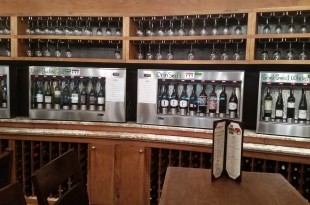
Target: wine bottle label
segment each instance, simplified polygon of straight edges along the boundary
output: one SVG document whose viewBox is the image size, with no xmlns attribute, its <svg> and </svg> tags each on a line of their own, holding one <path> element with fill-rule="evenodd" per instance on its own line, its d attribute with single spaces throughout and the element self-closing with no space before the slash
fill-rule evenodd
<svg viewBox="0 0 310 205">
<path fill-rule="evenodd" d="M 272 100 L 265 100 L 264 107 L 265 111 L 271 111 L 272 109 Z"/>
<path fill-rule="evenodd" d="M 171 99 L 170 102 L 170 106 L 173 107 L 177 107 L 178 105 L 178 101 L 175 99 Z"/>
<path fill-rule="evenodd" d="M 195 103 L 190 103 L 189 106 L 190 108 L 194 108 L 197 107 Z"/>
<path fill-rule="evenodd" d="M 104 103 L 104 97 L 98 97 L 98 104 L 103 105 Z"/>
<path fill-rule="evenodd" d="M 209 109 L 213 110 L 216 109 L 217 105 L 217 101 L 215 97 L 215 99 L 213 98 L 211 98 L 209 102 Z"/>
<path fill-rule="evenodd" d="M 95 104 L 96 100 L 97 99 L 93 96 L 90 96 L 89 100 L 89 104 Z"/>
<path fill-rule="evenodd" d="M 52 96 L 45 96 L 45 103 L 51 103 L 52 98 L 50 97 Z"/>
<path fill-rule="evenodd" d="M 299 110 L 298 117 L 300 119 L 306 119 L 307 117 L 307 111 L 305 110 Z"/>
<path fill-rule="evenodd" d="M 199 105 L 203 105 L 202 106 L 207 104 L 207 98 L 205 97 L 201 97 L 197 98 L 199 99 Z"/>
<path fill-rule="evenodd" d="M 229 105 L 229 110 L 237 110 L 237 103 L 233 102 L 230 102 Z"/>
<path fill-rule="evenodd" d="M 57 91 L 55 90 L 54 96 L 57 97 L 59 97 L 61 95 L 61 91 Z"/>
<path fill-rule="evenodd" d="M 79 94 L 76 94 L 72 93 L 71 96 L 71 103 L 78 103 L 79 99 Z"/>
<path fill-rule="evenodd" d="M 288 102 L 287 107 L 290 108 L 295 108 L 295 102 Z"/>
<path fill-rule="evenodd" d="M 180 107 L 182 108 L 186 108 L 188 105 L 188 101 L 186 100 L 180 100 Z"/>
<path fill-rule="evenodd" d="M 169 103 L 169 101 L 165 99 L 162 99 L 161 102 L 161 107 L 168 107 Z"/>
<path fill-rule="evenodd" d="M 38 103 L 42 103 L 43 101 L 43 94 L 37 94 L 36 97 Z"/>
<path fill-rule="evenodd" d="M 278 117 L 283 117 L 283 110 L 276 110 L 275 112 L 275 116 Z"/>
<path fill-rule="evenodd" d="M 81 100 L 81 104 L 86 104 L 86 96 L 85 95 L 81 95 L 81 99 L 79 100 Z"/>
</svg>

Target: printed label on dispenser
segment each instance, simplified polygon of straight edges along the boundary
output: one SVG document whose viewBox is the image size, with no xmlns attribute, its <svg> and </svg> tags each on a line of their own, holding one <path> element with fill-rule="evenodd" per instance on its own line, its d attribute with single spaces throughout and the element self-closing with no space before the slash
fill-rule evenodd
<svg viewBox="0 0 310 205">
<path fill-rule="evenodd" d="M 123 78 L 106 78 L 106 101 L 119 102 L 124 102 L 125 98 L 125 90 L 124 92 L 125 84 L 125 79 Z"/>
<path fill-rule="evenodd" d="M 156 94 L 157 92 L 157 79 L 139 79 L 138 82 L 138 103 L 147 103 L 156 104 L 157 98 Z"/>
</svg>

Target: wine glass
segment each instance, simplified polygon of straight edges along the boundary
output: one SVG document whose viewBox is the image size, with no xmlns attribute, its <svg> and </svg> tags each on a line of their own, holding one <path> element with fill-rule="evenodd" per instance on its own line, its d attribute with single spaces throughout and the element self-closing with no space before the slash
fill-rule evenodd
<svg viewBox="0 0 310 205">
<path fill-rule="evenodd" d="M 182 18 L 180 21 L 180 27 L 178 31 L 178 35 L 181 36 L 185 36 L 186 34 L 186 32 L 184 26 L 184 21 Z"/>
<path fill-rule="evenodd" d="M 117 27 L 115 31 L 115 35 L 117 36 L 121 36 L 122 34 L 121 28 L 120 25 L 120 18 L 117 22 Z"/>
<path fill-rule="evenodd" d="M 67 35 L 72 35 L 73 34 L 73 30 L 71 26 L 72 23 L 71 18 L 72 17 L 68 17 L 67 21 L 66 19 L 66 24 L 64 30 L 64 34 Z M 70 26 L 69 24 L 70 22 Z"/>
<path fill-rule="evenodd" d="M 28 42 L 28 46 L 26 52 L 26 56 L 29 57 L 33 57 L 33 51 L 31 45 L 31 41 L 29 38 Z"/>
<path fill-rule="evenodd" d="M 144 59 L 144 54 L 142 52 L 142 47 L 141 49 L 142 46 L 140 42 L 139 47 L 139 49 L 137 55 L 137 59 L 141 60 Z"/>
<path fill-rule="evenodd" d="M 67 44 L 67 48 L 65 54 L 67 58 L 71 58 L 72 56 L 72 50 L 70 48 L 70 41 L 68 40 Z"/>
<path fill-rule="evenodd" d="M 34 54 L 36 57 L 42 57 L 43 54 L 40 47 L 40 43 L 38 39 L 37 43 L 37 47 Z"/>
<path fill-rule="evenodd" d="M 74 35 L 78 36 L 82 35 L 83 32 L 81 26 L 81 17 L 79 17 L 75 22 L 75 27 L 73 31 Z M 100 29 L 100 26 L 99 27 Z"/>
<path fill-rule="evenodd" d="M 114 51 L 114 55 L 115 59 L 121 59 L 122 58 L 121 53 L 119 48 L 119 44 L 117 42 L 115 53 Z"/>
<path fill-rule="evenodd" d="M 61 23 L 61 19 L 59 16 L 58 19 L 57 18 L 55 27 L 54 31 L 55 29 L 55 34 L 58 35 L 63 35 L 63 31 Z"/>
<path fill-rule="evenodd" d="M 4 34 L 4 30 L 2 18 L 0 16 L 0 35 Z"/>
<path fill-rule="evenodd" d="M 149 20 L 148 23 L 149 23 L 148 27 L 146 31 L 146 36 L 154 36 L 155 35 L 154 31 L 153 18 L 151 19 L 153 20 Z"/>
<path fill-rule="evenodd" d="M 162 60 L 163 58 L 163 52 L 161 50 L 161 45 L 159 42 L 158 46 L 158 50 L 156 54 L 156 59 L 158 60 Z"/>
<path fill-rule="evenodd" d="M 275 28 L 275 33 L 278 34 L 282 33 L 282 31 L 281 18 L 286 14 L 284 13 L 278 13 L 274 12 L 273 15 L 273 16 L 277 18 L 277 22 L 278 22 Z"/>
<path fill-rule="evenodd" d="M 10 57 L 11 55 L 10 45 L 10 41 L 8 40 L 6 45 L 5 50 L 4 52 L 5 56 Z"/>
<path fill-rule="evenodd" d="M 190 60 L 194 60 L 195 58 L 195 54 L 193 50 L 193 45 L 191 42 L 190 47 L 190 51 L 188 52 L 187 59 Z"/>
<path fill-rule="evenodd" d="M 221 60 L 228 60 L 227 46 L 226 41 L 224 44 L 224 49 L 221 54 Z"/>
<path fill-rule="evenodd" d="M 59 41 L 57 41 L 56 46 L 55 52 L 55 56 L 59 58 L 60 56 L 61 58 L 62 53 L 61 55 L 61 51 L 59 47 Z"/>
<path fill-rule="evenodd" d="M 136 32 L 137 36 L 144 36 L 144 32 L 142 22 L 141 24 L 141 20 L 139 20 L 138 23 L 138 27 Z"/>
<path fill-rule="evenodd" d="M 40 21 L 38 20 L 42 17 L 39 17 L 36 22 L 35 33 L 36 35 L 40 35 L 45 33 L 44 32 L 41 27 L 40 25 Z"/>
<path fill-rule="evenodd" d="M 240 60 L 241 58 L 241 52 L 239 50 L 239 42 L 236 43 L 236 48 L 233 55 L 233 59 L 236 60 Z"/>
<path fill-rule="evenodd" d="M 107 27 L 105 31 L 105 35 L 107 36 L 111 36 L 112 35 L 112 31 L 110 27 L 111 19 L 109 18 L 107 22 Z"/>
<path fill-rule="evenodd" d="M 212 43 L 212 48 L 211 52 L 209 56 L 210 60 L 216 60 L 217 58 L 217 54 L 215 50 L 215 43 Z"/>
<path fill-rule="evenodd" d="M 50 16 L 46 21 L 46 25 L 44 29 L 44 33 L 47 35 L 53 34 L 52 33 L 52 29 L 49 24 Z"/>
<path fill-rule="evenodd" d="M 226 15 L 221 16 L 225 19 L 225 24 L 223 30 L 223 35 L 229 35 L 229 30 L 228 19 L 232 17 L 232 15 L 227 15 L 229 16 Z"/>
<path fill-rule="evenodd" d="M 89 16 L 86 22 L 86 24 L 84 28 L 84 35 L 87 36 L 92 36 L 91 22 L 91 18 Z M 108 33 L 106 30 L 106 35 L 108 35 Z"/>
<path fill-rule="evenodd" d="M 148 60 L 152 60 L 153 59 L 153 55 L 151 49 L 151 44 L 149 44 L 147 53 L 146 54 L 146 59 Z"/>
<path fill-rule="evenodd" d="M 167 59 L 169 60 L 173 60 L 174 59 L 174 55 L 173 55 L 171 47 L 171 43 L 169 43 L 168 51 L 167 55 Z"/>
<path fill-rule="evenodd" d="M 102 32 L 101 25 L 102 17 L 99 17 L 98 20 L 98 27 L 96 31 L 96 35 L 98 36 L 102 36 L 103 34 L 103 30 Z"/>
<path fill-rule="evenodd" d="M 305 42 L 303 42 L 302 49 L 299 55 L 299 59 L 302 60 L 307 60 L 307 53 L 305 49 Z"/>
<path fill-rule="evenodd" d="M 46 47 L 43 53 L 44 56 L 46 57 L 50 57 L 51 56 L 51 52 L 49 46 L 49 41 L 47 41 Z"/>
<path fill-rule="evenodd" d="M 288 12 L 285 14 L 291 18 L 290 24 L 287 31 L 289 33 L 295 33 L 296 31 L 294 23 L 294 16 L 296 15 L 292 14 L 290 16 Z"/>
<path fill-rule="evenodd" d="M 262 15 L 260 16 L 266 19 L 266 22 L 263 28 L 262 33 L 265 34 L 270 34 L 271 30 L 270 26 L 269 25 L 269 19 L 271 15 L 272 14 L 270 14 L 266 16 L 265 17 L 263 13 L 259 14 Z"/>
<path fill-rule="evenodd" d="M 5 25 L 3 30 L 4 32 L 4 34 L 9 35 L 11 32 L 9 25 L 9 17 L 7 17 L 5 21 Z"/>
<path fill-rule="evenodd" d="M 195 19 L 191 19 L 191 27 L 189 31 L 189 36 L 195 36 L 197 33 L 195 27 Z"/>
<path fill-rule="evenodd" d="M 169 26 L 167 30 L 166 31 L 166 35 L 169 36 L 173 36 L 174 34 L 173 20 L 170 20 L 169 22 Z"/>
<path fill-rule="evenodd" d="M 260 55 L 261 60 L 268 60 L 269 59 L 269 55 L 267 49 L 266 48 L 266 44 L 268 43 L 264 42 L 264 45 L 263 50 Z"/>
<path fill-rule="evenodd" d="M 303 33 L 307 33 L 308 32 L 307 21 L 307 16 L 309 15 L 305 14 L 303 16 L 303 25 L 301 27 L 300 32 Z M 301 16 L 302 14 L 302 12 L 300 11 Z"/>
<path fill-rule="evenodd" d="M 201 30 L 200 33 L 201 36 L 206 36 L 207 35 L 207 31 L 206 18 L 204 18 L 203 21 L 203 25 Z M 208 19 L 208 16 L 207 17 Z"/>
<path fill-rule="evenodd" d="M 238 19 L 237 20 L 237 25 L 234 31 L 234 34 L 237 35 L 242 35 L 242 28 L 240 24 L 240 20 L 244 18 L 245 16 L 245 14 L 242 14 L 239 18 L 239 16 L 236 15 L 238 14 L 234 14 L 234 18 Z"/>
<path fill-rule="evenodd" d="M 218 17 L 213 17 L 210 15 L 211 18 L 214 19 L 214 24 L 212 29 L 211 32 L 212 35 L 218 35 L 219 33 L 218 26 L 217 25 L 217 21 Z"/>
<path fill-rule="evenodd" d="M 285 58 L 288 60 L 293 60 L 294 58 L 294 52 L 292 50 L 292 44 L 290 41 L 289 45 L 289 49 L 286 54 Z"/>
<path fill-rule="evenodd" d="M 156 33 L 157 36 L 164 36 L 165 32 L 164 31 L 163 21 L 162 18 L 159 22 L 159 27 Z"/>
<path fill-rule="evenodd" d="M 25 33 L 28 35 L 32 34 L 30 33 L 31 25 L 31 21 L 29 20 L 33 17 L 28 17 L 27 24 L 27 28 L 26 26 Z M 21 21 L 24 21 L 24 17 L 20 18 L 23 20 Z"/>
<path fill-rule="evenodd" d="M 279 46 L 279 42 L 276 42 L 276 48 L 272 55 L 274 61 L 275 60 L 280 60 L 281 58 L 281 54 L 279 48 L 278 44 Z"/>
</svg>

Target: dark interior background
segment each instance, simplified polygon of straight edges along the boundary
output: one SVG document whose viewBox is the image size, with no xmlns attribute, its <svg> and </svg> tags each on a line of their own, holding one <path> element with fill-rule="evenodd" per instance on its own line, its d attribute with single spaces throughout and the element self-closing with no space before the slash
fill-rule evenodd
<svg viewBox="0 0 310 205">
<path fill-rule="evenodd" d="M 123 68 L 127 68 L 127 121 L 135 121 L 136 119 L 137 82 L 137 69 L 150 69 L 193 70 L 244 70 L 245 72 L 243 111 L 243 121 L 246 129 L 256 129 L 257 101 L 258 97 L 259 75 L 259 71 L 274 71 L 305 72 L 309 71 L 308 65 L 238 65 L 234 64 L 230 65 L 191 65 L 183 64 L 179 65 L 151 64 L 118 64 L 96 63 L 90 63 L 44 62 L 22 61 L 2 61 L 1 65 L 9 65 L 14 76 L 12 76 L 16 86 L 16 90 L 14 86 L 10 86 L 15 90 L 11 97 L 15 100 L 12 100 L 17 103 L 14 109 L 14 115 L 28 117 L 29 102 L 28 85 L 28 66 L 65 66 L 88 67 L 94 67 L 111 68 L 116 67 Z"/>
</svg>

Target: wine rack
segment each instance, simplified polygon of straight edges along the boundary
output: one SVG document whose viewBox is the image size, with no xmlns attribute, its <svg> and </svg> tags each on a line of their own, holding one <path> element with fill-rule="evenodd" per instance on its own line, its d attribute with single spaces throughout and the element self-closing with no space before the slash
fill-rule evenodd
<svg viewBox="0 0 310 205">
<path fill-rule="evenodd" d="M 15 154 L 16 180 L 22 183 L 23 190 L 26 196 L 35 196 L 34 190 L 32 186 L 31 175 L 38 169 L 39 169 L 47 163 L 70 149 L 75 149 L 78 154 L 78 157 L 80 161 L 81 169 L 82 173 L 85 183 L 87 182 L 88 162 L 88 144 L 82 143 L 53 142 L 39 141 L 28 141 L 17 140 L 15 143 Z M 54 191 L 51 195 L 51 197 L 57 198 L 63 194 L 74 183 L 73 179 L 68 179 L 68 181 L 59 186 L 59 189 Z"/>
<path fill-rule="evenodd" d="M 158 204 L 163 186 L 166 170 L 168 166 L 181 167 L 187 167 L 209 169 L 211 168 L 212 153 L 208 153 L 191 151 L 168 149 L 156 148 L 152 148 L 151 153 L 151 161 L 150 194 L 150 204 L 154 205 Z M 243 156 L 242 161 L 242 170 L 252 172 L 280 173 L 282 175 L 308 200 L 310 200 L 310 196 L 309 192 L 310 188 L 310 164 L 303 164 L 272 160 L 248 157 Z"/>
<path fill-rule="evenodd" d="M 2 139 L 0 141 L 0 154 L 3 153 L 6 148 L 8 148 L 8 140 Z"/>
</svg>

